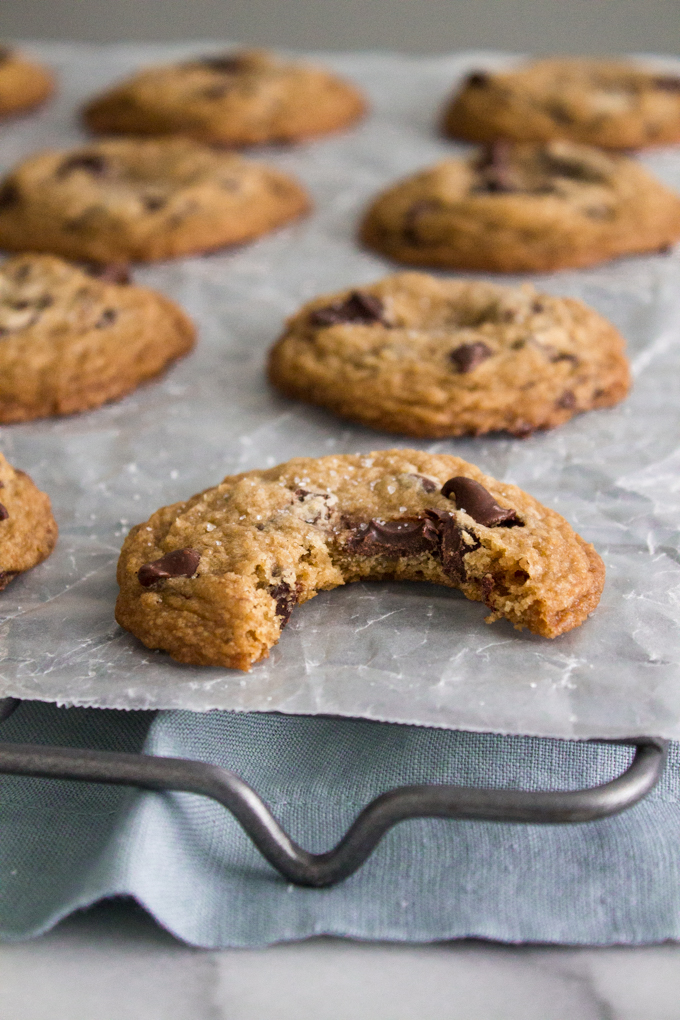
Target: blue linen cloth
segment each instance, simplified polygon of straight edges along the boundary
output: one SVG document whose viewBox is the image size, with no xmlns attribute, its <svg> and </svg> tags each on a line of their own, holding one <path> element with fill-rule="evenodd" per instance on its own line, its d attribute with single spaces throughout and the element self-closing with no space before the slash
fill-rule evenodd
<svg viewBox="0 0 680 1020">
<path fill-rule="evenodd" d="M 653 942 L 680 937 L 680 745 L 672 745 L 669 764 L 661 783 L 646 800 L 623 815 L 588 824 L 545 827 L 448 820 L 415 820 L 400 824 L 386 836 L 366 865 L 344 883 L 321 891 L 288 885 L 259 855 L 232 817 L 218 804 L 191 794 L 139 792 L 118 787 L 10 777 L 0 779 L 0 935 L 6 939 L 26 939 L 46 930 L 69 912 L 111 895 L 131 894 L 166 928 L 187 942 L 202 947 L 257 946 L 324 933 L 367 939 L 426 941 L 471 936 L 497 940 L 592 944 Z M 322 717 L 187 712 L 135 713 L 64 708 L 25 702 L 0 728 L 0 740 L 51 743 L 197 758 L 234 769 L 258 790 L 293 837 L 310 851 L 331 847 L 368 800 L 395 785 L 427 782 L 564 790 L 606 781 L 627 767 L 630 748 L 447 731 Z"/>
</svg>

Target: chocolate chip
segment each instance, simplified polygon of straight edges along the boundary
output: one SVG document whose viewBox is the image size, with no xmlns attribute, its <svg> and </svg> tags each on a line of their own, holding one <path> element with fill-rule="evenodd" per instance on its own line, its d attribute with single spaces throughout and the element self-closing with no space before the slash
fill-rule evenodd
<svg viewBox="0 0 680 1020">
<path fill-rule="evenodd" d="M 543 303 L 539 301 L 535 301 L 532 305 L 532 313 L 539 314 L 545 311 L 545 307 Z"/>
<path fill-rule="evenodd" d="M 680 77 L 670 76 L 662 76 L 654 78 L 652 83 L 654 88 L 664 91 L 675 93 L 676 92 L 680 93 Z"/>
<path fill-rule="evenodd" d="M 493 576 L 490 574 L 486 574 L 482 579 L 481 585 L 483 597 L 485 604 L 489 605 L 489 600 L 495 584 Z"/>
<path fill-rule="evenodd" d="M 167 203 L 167 198 L 163 196 L 153 195 L 147 195 L 142 200 L 145 210 L 151 212 L 156 211 L 164 207 Z"/>
<path fill-rule="evenodd" d="M 293 590 L 287 582 L 280 582 L 278 585 L 269 587 L 269 593 L 276 601 L 275 615 L 282 617 L 281 627 L 285 626 L 289 620 L 293 609 L 297 602 L 298 594 L 297 589 Z"/>
<path fill-rule="evenodd" d="M 77 153 L 67 158 L 61 163 L 56 172 L 56 178 L 63 178 L 69 175 L 76 170 L 82 170 L 95 177 L 99 177 L 104 176 L 108 168 L 106 161 L 102 155 L 98 153 Z"/>
<path fill-rule="evenodd" d="M 551 357 L 551 363 L 557 363 L 567 361 L 571 362 L 575 365 L 579 365 L 579 360 L 577 356 L 573 354 L 564 352 L 558 352 Z"/>
<path fill-rule="evenodd" d="M 363 532 L 357 528 L 347 543 L 348 549 L 361 555 L 386 555 L 396 557 L 430 552 L 437 548 L 438 540 L 437 531 L 430 521 L 424 518 L 405 518 L 396 520 L 383 522 L 372 518 Z"/>
<path fill-rule="evenodd" d="M 158 581 L 174 577 L 192 577 L 196 572 L 200 559 L 200 552 L 190 548 L 184 548 L 171 551 L 158 559 L 143 565 L 138 572 L 138 579 L 140 584 L 145 587 L 149 587 Z"/>
<path fill-rule="evenodd" d="M 478 541 L 469 546 L 463 542 L 461 532 L 451 514 L 437 509 L 427 509 L 426 516 L 435 524 L 439 543 L 438 554 L 444 573 L 459 584 L 466 579 L 465 565 L 463 559 L 464 554 L 480 547 Z"/>
<path fill-rule="evenodd" d="M 556 407 L 563 409 L 573 409 L 576 404 L 576 399 L 574 393 L 567 389 L 556 402 Z"/>
<path fill-rule="evenodd" d="M 606 184 L 607 180 L 604 174 L 587 162 L 576 157 L 572 158 L 556 155 L 544 149 L 541 153 L 541 160 L 545 172 L 549 175 L 585 183 Z"/>
<path fill-rule="evenodd" d="M 485 343 L 479 341 L 461 345 L 450 352 L 449 357 L 455 365 L 459 373 L 467 373 L 471 371 L 488 358 L 492 356 L 493 352 Z"/>
<path fill-rule="evenodd" d="M 16 184 L 12 181 L 7 181 L 0 189 L 0 212 L 18 205 L 20 201 L 20 193 Z"/>
<path fill-rule="evenodd" d="M 10 47 L 2 45 L 0 48 L 0 64 L 4 63 L 10 59 L 12 55 L 12 51 Z"/>
<path fill-rule="evenodd" d="M 418 480 L 425 492 L 430 493 L 436 491 L 439 487 L 438 483 L 432 479 L 412 472 L 409 476 L 417 480 Z"/>
<path fill-rule="evenodd" d="M 0 503 L 0 521 L 8 520 L 9 516 L 9 513 L 5 506 Z"/>
<path fill-rule="evenodd" d="M 95 328 L 105 328 L 115 322 L 118 316 L 118 313 L 115 309 L 107 308 L 102 313 L 98 320 L 95 324 Z"/>
<path fill-rule="evenodd" d="M 120 284 L 130 284 L 129 266 L 124 263 L 110 263 L 106 264 L 86 263 L 83 266 L 84 271 L 90 275 L 105 282 Z"/>
<path fill-rule="evenodd" d="M 490 77 L 486 72 L 480 71 L 476 71 L 469 74 L 465 81 L 465 86 L 475 88 L 484 87 L 489 83 Z"/>
<path fill-rule="evenodd" d="M 208 56 L 200 58 L 197 62 L 202 66 L 221 73 L 236 73 L 244 67 L 243 56 L 224 54 L 222 55 Z"/>
<path fill-rule="evenodd" d="M 423 199 L 414 203 L 407 211 L 404 217 L 404 221 L 402 231 L 403 236 L 407 243 L 417 246 L 423 243 L 418 233 L 419 221 L 421 217 L 425 214 L 442 208 L 441 204 L 437 201 L 433 199 Z"/>
<path fill-rule="evenodd" d="M 326 327 L 338 324 L 351 323 L 371 325 L 379 322 L 385 324 L 383 317 L 383 305 L 381 300 L 376 296 L 359 291 L 353 291 L 348 298 L 343 301 L 338 301 L 328 306 L 313 311 L 310 316 L 310 322 L 314 325 Z"/>
<path fill-rule="evenodd" d="M 486 527 L 495 527 L 501 525 L 507 527 L 519 525 L 523 523 L 518 517 L 515 510 L 500 507 L 490 493 L 479 483 L 473 479 L 463 476 L 457 476 L 448 480 L 441 489 L 442 495 L 448 498 L 454 496 L 457 508 L 463 510 L 478 523 Z"/>
</svg>

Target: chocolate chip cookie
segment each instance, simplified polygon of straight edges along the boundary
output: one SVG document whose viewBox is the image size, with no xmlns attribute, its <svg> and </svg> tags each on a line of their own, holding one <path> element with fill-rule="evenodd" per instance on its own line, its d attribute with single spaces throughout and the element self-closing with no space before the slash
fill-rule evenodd
<svg viewBox="0 0 680 1020">
<path fill-rule="evenodd" d="M 366 101 L 355 87 L 325 70 L 303 64 L 282 62 L 263 50 L 210 55 L 176 64 L 146 69 L 89 103 L 84 112 L 85 123 L 95 132 L 152 135 L 181 134 L 204 142 L 240 146 L 271 142 L 291 142 L 337 130 L 357 120 L 366 111 Z"/>
<path fill-rule="evenodd" d="M 53 550 L 59 530 L 52 514 L 49 497 L 37 488 L 28 475 L 12 467 L 0 453 L 0 591 L 17 575 L 32 568 L 47 558 Z"/>
<path fill-rule="evenodd" d="M 471 73 L 451 100 L 444 113 L 443 124 L 445 132 L 452 137 L 483 142 L 504 138 L 516 141 L 542 142 L 560 138 L 611 149 L 633 149 L 680 142 L 680 72 L 673 74 L 652 71 L 631 62 L 562 58 L 535 61 L 511 71 L 495 72 L 480 70 Z"/>
<path fill-rule="evenodd" d="M 196 338 L 192 322 L 174 302 L 152 290 L 93 277 L 84 270 L 53 256 L 23 255 L 11 258 L 0 265 L 0 422 L 7 423 L 86 410 L 123 396 L 145 381 L 159 374 L 168 364 L 189 352 Z"/>
<path fill-rule="evenodd" d="M 253 239 L 309 210 L 309 198 L 298 183 L 276 168 L 244 160 L 238 155 L 215 151 L 184 138 L 169 139 L 100 141 L 68 152 L 46 151 L 30 157 L 6 177 L 0 188 L 0 247 L 16 251 L 39 251 L 101 262 L 157 260 L 209 250 Z"/>
<path fill-rule="evenodd" d="M 626 395 L 630 380 L 623 339 L 609 322 L 578 300 L 541 295 L 530 285 L 507 287 L 489 283 L 440 280 L 424 274 L 402 273 L 361 289 L 320 297 L 309 303 L 287 322 L 287 329 L 270 354 L 269 377 L 286 395 L 330 408 L 333 412 L 377 429 L 419 437 L 436 438 L 501 430 L 524 437 L 536 429 L 557 426 L 581 411 L 614 405 Z"/>
<path fill-rule="evenodd" d="M 498 272 L 546 271 L 591 265 L 619 256 L 665 249 L 680 238 L 680 196 L 663 185 L 633 159 L 565 141 L 542 144 L 516 144 L 500 141 L 465 159 L 448 159 L 395 184 L 376 199 L 369 209 L 361 228 L 362 240 L 371 247 L 405 264 Z"/>
<path fill-rule="evenodd" d="M 26 58 L 19 52 L 8 46 L 0 45 L 0 117 L 8 116 L 34 108 L 47 99 L 54 91 L 54 79 L 52 74 L 44 67 Z"/>
<path fill-rule="evenodd" d="M 511 484 L 500 483 L 458 457 L 408 450 L 296 459 L 273 468 L 227 477 L 217 486 L 182 502 L 158 510 L 149 520 L 133 528 L 124 543 L 118 567 L 117 621 L 149 647 L 167 651 L 180 662 L 246 669 L 269 654 L 296 605 L 325 590 L 354 581 L 388 579 L 426 581 L 461 589 L 469 599 L 484 602 L 491 612 L 488 622 L 504 617 L 514 625 L 551 639 L 579 625 L 597 606 L 604 583 L 604 565 L 593 547 L 581 539 L 563 518 Z"/>
</svg>

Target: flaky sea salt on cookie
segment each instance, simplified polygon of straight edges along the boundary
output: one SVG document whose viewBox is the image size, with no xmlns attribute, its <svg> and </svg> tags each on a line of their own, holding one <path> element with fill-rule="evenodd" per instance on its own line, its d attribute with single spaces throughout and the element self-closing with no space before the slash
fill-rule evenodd
<svg viewBox="0 0 680 1020">
<path fill-rule="evenodd" d="M 96 278 L 81 268 L 51 255 L 19 255 L 0 264 L 0 422 L 14 422 L 87 410 L 123 396 L 190 351 L 195 341 L 195 328 L 185 313 L 170 299 L 149 289 L 108 280 L 105 276 L 121 278 L 121 267 L 111 267 Z"/>
<path fill-rule="evenodd" d="M 357 88 L 327 70 L 302 63 L 285 62 L 264 51 L 251 50 L 205 56 L 173 64 L 145 69 L 89 103 L 84 112 L 85 123 L 96 132 L 150 135 L 176 134 L 188 136 L 204 142 L 240 146 L 273 142 L 291 142 L 337 130 L 350 124 L 364 114 L 367 103 Z"/>
<path fill-rule="evenodd" d="M 361 237 L 366 245 L 402 263 L 420 266 L 503 272 L 545 271 L 591 265 L 624 255 L 662 250 L 680 240 L 680 196 L 655 179 L 641 164 L 630 158 L 565 141 L 516 145 L 501 141 L 465 159 L 447 159 L 388 188 L 372 203 L 361 226 Z"/>
<path fill-rule="evenodd" d="M 564 519 L 515 486 L 499 482 L 457 457 L 394 449 L 364 455 L 297 458 L 273 468 L 227 477 L 216 487 L 156 512 L 149 520 L 133 528 L 124 543 L 118 566 L 119 593 L 115 619 L 148 647 L 165 650 L 180 662 L 246 669 L 269 654 L 296 605 L 323 591 L 354 581 L 387 579 L 426 581 L 460 589 L 470 599 L 486 603 L 493 620 L 502 618 L 550 639 L 580 625 L 597 606 L 604 583 L 604 565 L 593 547 L 578 536 Z"/>
<path fill-rule="evenodd" d="M 184 138 L 141 140 L 120 139 L 97 142 L 67 152 L 45 151 L 29 157 L 7 176 L 0 187 L 0 249 L 49 252 L 72 258 L 101 262 L 158 260 L 215 249 L 251 240 L 303 214 L 311 207 L 307 194 L 295 180 L 273 167 L 245 160 L 235 154 L 219 152 Z"/>
<path fill-rule="evenodd" d="M 532 285 L 509 287 L 483 282 L 443 280 L 419 273 L 398 273 L 369 286 L 315 298 L 288 321 L 286 331 L 270 352 L 269 377 L 288 396 L 326 407 L 340 415 L 376 429 L 425 438 L 480 434 L 501 430 L 524 437 L 536 429 L 559 426 L 581 411 L 610 406 L 621 400 L 628 392 L 630 375 L 622 337 L 609 322 L 581 301 L 538 293 Z"/>
<path fill-rule="evenodd" d="M 47 558 L 53 550 L 59 530 L 52 514 L 49 497 L 37 488 L 29 476 L 22 471 L 14 469 L 7 461 L 0 453 L 0 591 L 17 575 L 33 568 Z"/>
</svg>

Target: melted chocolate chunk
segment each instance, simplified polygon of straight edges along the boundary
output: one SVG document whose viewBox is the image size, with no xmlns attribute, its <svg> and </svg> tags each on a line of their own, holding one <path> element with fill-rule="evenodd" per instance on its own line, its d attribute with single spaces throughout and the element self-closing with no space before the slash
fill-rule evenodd
<svg viewBox="0 0 680 1020">
<path fill-rule="evenodd" d="M 519 519 L 514 509 L 503 508 L 498 505 L 491 494 L 479 482 L 464 476 L 457 476 L 448 480 L 442 488 L 441 494 L 450 499 L 453 494 L 458 509 L 462 509 L 478 523 L 486 527 L 506 526 L 522 526 L 523 522 Z"/>
<path fill-rule="evenodd" d="M 382 522 L 372 518 L 363 532 L 357 529 L 348 542 L 348 549 L 361 555 L 386 555 L 395 557 L 418 554 L 435 550 L 438 543 L 437 531 L 430 521 L 424 518 L 405 518 L 397 520 Z"/>
<path fill-rule="evenodd" d="M 383 304 L 379 298 L 361 291 L 353 291 L 348 298 L 316 310 L 310 314 L 310 321 L 313 325 L 326 327 L 338 324 L 351 323 L 370 325 L 376 323 L 386 324 L 383 318 Z"/>
<path fill-rule="evenodd" d="M 558 103 L 556 103 L 546 108 L 549 115 L 554 122 L 561 125 L 571 125 L 574 123 L 574 119 L 570 112 L 562 105 Z"/>
<path fill-rule="evenodd" d="M 552 363 L 556 363 L 566 361 L 568 361 L 575 365 L 579 365 L 579 360 L 577 356 L 571 353 L 562 352 L 558 352 L 550 358 Z"/>
<path fill-rule="evenodd" d="M 154 561 L 144 564 L 138 572 L 138 579 L 140 584 L 145 587 L 149 587 L 158 581 L 175 577 L 192 577 L 196 572 L 200 559 L 200 552 L 190 548 L 185 548 L 172 551 Z"/>
<path fill-rule="evenodd" d="M 564 409 L 573 409 L 576 404 L 576 399 L 574 393 L 567 389 L 556 402 L 556 407 Z"/>
<path fill-rule="evenodd" d="M 105 328 L 113 323 L 118 318 L 118 312 L 114 309 L 108 308 L 103 310 L 101 316 L 95 324 L 95 328 Z"/>
<path fill-rule="evenodd" d="M 243 57 L 239 55 L 222 54 L 224 55 L 207 56 L 199 59 L 198 62 L 203 66 L 220 73 L 235 73 L 243 68 Z"/>
<path fill-rule="evenodd" d="M 680 77 L 668 75 L 654 78 L 652 83 L 654 88 L 664 91 L 675 93 L 680 93 Z"/>
<path fill-rule="evenodd" d="M 464 374 L 473 370 L 486 359 L 493 355 L 493 351 L 484 343 L 479 341 L 461 345 L 450 352 L 449 357 L 453 362 L 459 373 Z"/>
<path fill-rule="evenodd" d="M 409 244 L 416 246 L 423 243 L 419 235 L 418 229 L 420 217 L 425 214 L 441 208 L 441 204 L 433 199 L 423 199 L 414 203 L 407 211 L 404 218 L 402 233 L 405 241 Z"/>
<path fill-rule="evenodd" d="M 443 571 L 453 580 L 459 583 L 465 580 L 466 573 L 463 555 L 480 547 L 478 542 L 469 546 L 463 542 L 460 530 L 451 514 L 437 509 L 428 509 L 425 514 L 436 525 L 439 542 L 438 554 L 441 561 Z"/>
<path fill-rule="evenodd" d="M 0 503 L 0 521 L 8 520 L 9 516 L 9 513 L 5 506 Z"/>
<path fill-rule="evenodd" d="M 415 473 L 411 473 L 410 477 L 418 480 L 425 492 L 430 493 L 436 491 L 439 487 L 437 482 L 430 478 Z"/>
<path fill-rule="evenodd" d="M 86 263 L 83 267 L 84 271 L 89 275 L 108 283 L 127 284 L 131 283 L 128 264 L 122 263 L 110 263 L 106 264 Z"/>
<path fill-rule="evenodd" d="M 11 181 L 7 181 L 0 189 L 0 212 L 20 204 L 20 193 L 18 188 L 15 183 Z"/>
<path fill-rule="evenodd" d="M 487 72 L 480 71 L 476 71 L 469 74 L 465 82 L 465 86 L 476 88 L 484 87 L 489 83 L 490 77 Z"/>
<path fill-rule="evenodd" d="M 276 606 L 275 613 L 282 618 L 281 623 L 282 628 L 288 623 L 293 609 L 297 602 L 298 593 L 296 589 L 292 589 L 288 583 L 282 581 L 278 585 L 269 587 L 269 593 L 276 602 Z"/>
<path fill-rule="evenodd" d="M 56 172 L 56 178 L 63 178 L 69 175 L 76 170 L 82 170 L 95 177 L 101 177 L 106 174 L 108 167 L 106 161 L 102 155 L 98 153 L 77 153 L 67 158 L 61 163 Z"/>
</svg>

